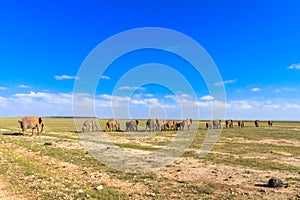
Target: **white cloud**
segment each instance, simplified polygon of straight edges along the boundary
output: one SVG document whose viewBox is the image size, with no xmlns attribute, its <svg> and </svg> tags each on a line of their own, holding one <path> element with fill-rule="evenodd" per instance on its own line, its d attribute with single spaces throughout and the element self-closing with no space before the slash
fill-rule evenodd
<svg viewBox="0 0 300 200">
<path fill-rule="evenodd" d="M 200 99 L 200 100 L 209 101 L 213 100 L 215 98 L 209 95 L 204 95 L 206 96 L 202 96 Z"/>
<path fill-rule="evenodd" d="M 226 84 L 232 84 L 238 81 L 236 80 L 238 79 L 235 79 L 231 80 L 226 80 L 221 82 L 217 82 L 213 85 L 218 86 L 222 86 Z"/>
<path fill-rule="evenodd" d="M 296 92 L 299 90 L 296 88 L 290 88 L 285 87 L 281 88 L 278 88 L 273 91 L 277 93 L 284 92 Z"/>
<path fill-rule="evenodd" d="M 110 78 L 111 77 L 107 76 L 102 75 L 101 78 L 102 79 L 110 80 Z"/>
<path fill-rule="evenodd" d="M 261 91 L 261 88 L 259 88 L 255 87 L 257 88 L 252 88 L 251 90 L 252 92 L 256 92 Z"/>
<path fill-rule="evenodd" d="M 124 96 L 116 96 L 105 94 L 103 94 L 98 96 L 102 99 L 104 99 L 112 101 L 126 101 L 126 102 L 130 101 L 130 97 Z"/>
<path fill-rule="evenodd" d="M 6 90 L 8 88 L 0 86 L 0 90 Z"/>
<path fill-rule="evenodd" d="M 22 85 L 18 85 L 19 88 L 24 88 L 25 89 L 32 88 L 30 86 L 21 84 Z"/>
<path fill-rule="evenodd" d="M 57 93 L 33 91 L 25 93 L 17 93 L 8 97 L 0 96 L 0 116 L 19 116 L 30 115 L 53 116 L 73 116 L 73 109 L 72 100 L 76 99 L 79 108 L 82 115 L 90 116 L 95 114 L 101 118 L 118 117 L 127 117 L 129 113 L 139 118 L 148 118 L 150 112 L 157 112 L 163 110 L 168 118 L 178 119 L 182 116 L 187 117 L 191 116 L 196 117 L 190 113 L 196 113 L 196 110 L 200 109 L 200 116 L 198 115 L 201 119 L 209 119 L 212 115 L 212 109 L 219 110 L 226 109 L 226 117 L 236 119 L 251 119 L 295 120 L 299 120 L 300 102 L 296 99 L 284 99 L 280 98 L 276 99 L 258 100 L 245 99 L 231 100 L 225 103 L 214 99 L 208 95 L 200 97 L 196 101 L 186 94 L 181 94 L 182 98 L 178 98 L 178 101 L 174 100 L 177 95 L 166 95 L 161 98 L 147 97 L 143 95 L 139 96 L 114 96 L 107 94 L 103 94 L 95 96 L 87 94 Z M 163 109 L 158 109 L 160 107 Z"/>
<path fill-rule="evenodd" d="M 300 104 L 290 103 L 288 103 L 288 105 L 287 103 L 285 107 L 288 108 L 296 109 L 300 109 Z"/>
<path fill-rule="evenodd" d="M 124 86 L 117 88 L 120 90 L 144 90 L 145 88 L 144 87 L 136 86 Z"/>
<path fill-rule="evenodd" d="M 145 94 L 146 97 L 154 97 L 154 95 L 152 94 Z"/>
<path fill-rule="evenodd" d="M 73 79 L 77 80 L 80 78 L 76 76 L 62 75 L 60 76 L 55 76 L 53 77 L 57 80 L 73 80 Z"/>
<path fill-rule="evenodd" d="M 290 65 L 287 69 L 293 69 L 300 70 L 300 63 L 296 64 L 294 64 Z"/>
</svg>

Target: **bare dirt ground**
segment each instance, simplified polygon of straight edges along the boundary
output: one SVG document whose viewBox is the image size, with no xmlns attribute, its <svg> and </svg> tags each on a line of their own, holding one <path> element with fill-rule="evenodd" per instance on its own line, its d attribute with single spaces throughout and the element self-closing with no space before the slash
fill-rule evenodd
<svg viewBox="0 0 300 200">
<path fill-rule="evenodd" d="M 65 152 L 65 154 L 76 152 L 86 152 L 85 148 L 78 139 L 66 138 L 63 136 L 71 136 L 75 138 L 76 134 L 65 132 L 48 132 L 49 135 L 45 135 L 38 137 L 32 137 L 17 135 L 0 135 L 0 158 L 2 169 L 0 175 L 0 199 L 46 199 L 48 193 L 48 199 L 300 199 L 300 157 L 287 148 L 300 147 L 300 141 L 291 139 L 277 139 L 249 140 L 242 137 L 224 137 L 210 155 L 220 157 L 239 159 L 241 155 L 222 150 L 222 146 L 230 142 L 235 142 L 246 148 L 248 144 L 273 145 L 275 150 L 255 154 L 243 155 L 242 159 L 252 159 L 254 163 L 256 159 L 298 168 L 299 170 L 286 170 L 270 168 L 265 169 L 258 163 L 255 167 L 236 164 L 229 164 L 224 161 L 218 162 L 212 159 L 200 159 L 194 156 L 181 157 L 174 163 L 149 173 L 143 173 L 139 174 L 120 172 L 95 162 L 87 163 L 93 159 L 92 155 L 87 152 L 78 157 L 72 158 L 44 153 L 48 147 L 44 144 L 49 141 L 49 147 L 56 153 Z M 142 140 L 135 141 L 116 134 L 114 142 L 122 144 L 128 143 L 142 146 L 161 147 Z M 273 177 L 279 178 L 288 186 L 279 188 L 271 188 L 266 185 L 268 180 Z M 106 194 L 101 195 L 107 187 L 123 195 L 118 197 L 106 197 Z M 152 140 L 159 141 L 164 141 L 164 136 L 159 136 Z M 189 151 L 197 153 L 197 149 L 191 147 Z M 14 183 L 18 187 L 24 187 L 32 189 L 16 189 Z M 142 151 L 139 149 L 129 149 L 136 152 Z M 29 142 L 31 146 L 27 146 Z"/>
</svg>

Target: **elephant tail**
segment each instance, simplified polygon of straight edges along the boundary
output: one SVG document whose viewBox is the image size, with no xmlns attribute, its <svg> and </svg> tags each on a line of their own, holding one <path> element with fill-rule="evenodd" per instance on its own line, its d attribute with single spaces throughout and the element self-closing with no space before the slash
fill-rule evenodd
<svg viewBox="0 0 300 200">
<path fill-rule="evenodd" d="M 23 129 L 23 122 L 20 120 L 17 121 L 21 124 L 20 125 L 21 129 Z"/>
</svg>

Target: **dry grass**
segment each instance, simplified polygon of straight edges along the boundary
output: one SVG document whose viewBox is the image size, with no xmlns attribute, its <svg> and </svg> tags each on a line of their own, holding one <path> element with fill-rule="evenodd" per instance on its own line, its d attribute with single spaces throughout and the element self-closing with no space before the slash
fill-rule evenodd
<svg viewBox="0 0 300 200">
<path fill-rule="evenodd" d="M 0 185 L 0 199 L 8 195 L 16 199 L 137 199 L 246 199 L 297 198 L 299 189 L 300 157 L 300 122 L 274 122 L 273 127 L 268 127 L 267 122 L 261 122 L 259 128 L 255 128 L 253 122 L 246 122 L 246 127 L 242 129 L 237 128 L 235 123 L 234 129 L 224 129 L 216 145 L 211 153 L 203 159 L 198 158 L 199 149 L 207 131 L 204 127 L 205 122 L 200 120 L 196 136 L 193 142 L 182 157 L 173 164 L 149 173 L 127 173 L 113 169 L 101 163 L 88 153 L 80 141 L 80 136 L 75 127 L 72 119 L 63 119 L 49 118 L 45 119 L 45 132 L 39 137 L 21 136 L 16 118 L 0 118 Z M 145 120 L 141 120 L 139 132 L 135 133 L 118 132 L 106 133 L 119 147 L 134 150 L 152 152 L 169 143 L 176 134 L 176 131 L 165 131 L 147 137 L 148 133 L 144 132 Z M 273 175 L 290 184 L 288 188 L 274 189 L 258 187 L 254 184 L 263 184 Z M 121 129 L 125 130 L 125 120 L 121 120 Z M 106 120 L 99 120 L 101 128 L 105 125 Z M 102 184 L 103 189 L 96 188 Z M 100 131 L 94 134 L 105 134 Z"/>
</svg>

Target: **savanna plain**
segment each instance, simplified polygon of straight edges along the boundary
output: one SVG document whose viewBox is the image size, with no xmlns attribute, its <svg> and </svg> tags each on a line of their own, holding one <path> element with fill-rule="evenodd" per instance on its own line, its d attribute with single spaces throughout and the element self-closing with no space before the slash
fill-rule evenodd
<svg viewBox="0 0 300 200">
<path fill-rule="evenodd" d="M 199 150 L 208 131 L 205 126 L 205 121 L 193 121 L 193 125 L 197 124 L 196 135 L 192 143 L 181 156 L 173 163 L 150 172 L 137 173 L 120 171 L 100 162 L 86 149 L 83 141 L 76 129 L 72 118 L 44 118 L 45 127 L 44 132 L 39 136 L 30 136 L 31 131 L 27 130 L 27 134 L 23 137 L 17 118 L 0 118 L 0 199 L 121 199 L 300 199 L 300 122 L 288 122 L 274 121 L 272 127 L 268 126 L 267 122 L 261 121 L 259 127 L 255 127 L 253 121 L 245 121 L 245 128 L 238 128 L 235 120 L 233 128 L 224 128 L 217 142 L 210 152 L 203 158 L 199 158 Z M 177 132 L 173 131 L 163 131 L 147 135 L 145 128 L 146 120 L 140 120 L 138 133 L 118 132 L 107 132 L 99 131 L 92 134 L 106 134 L 118 148 L 141 152 L 147 152 L 156 151 L 170 142 Z M 287 185 L 279 188 L 271 188 L 266 185 L 269 179 L 275 177 L 280 179 Z M 100 127 L 105 127 L 106 120 L 98 119 Z M 120 120 L 121 130 L 125 130 L 125 120 Z M 134 137 L 140 133 L 141 137 Z"/>
</svg>

